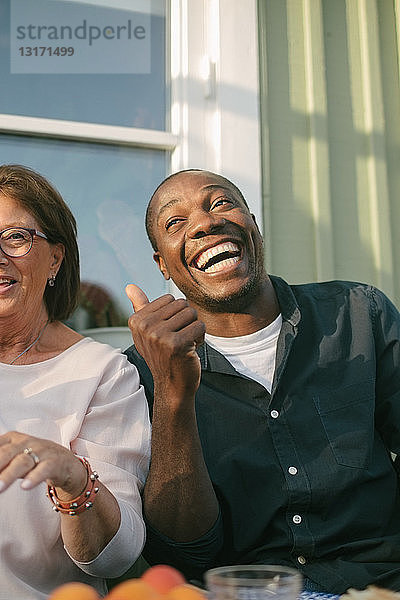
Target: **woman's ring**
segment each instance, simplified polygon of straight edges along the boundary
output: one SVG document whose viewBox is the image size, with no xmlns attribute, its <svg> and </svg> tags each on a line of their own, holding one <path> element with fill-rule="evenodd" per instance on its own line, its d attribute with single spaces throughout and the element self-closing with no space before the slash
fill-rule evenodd
<svg viewBox="0 0 400 600">
<path fill-rule="evenodd" d="M 35 466 L 36 466 L 39 464 L 40 460 L 38 456 L 33 452 L 32 448 L 28 447 L 23 450 L 23 453 L 30 456 L 34 462 Z"/>
</svg>

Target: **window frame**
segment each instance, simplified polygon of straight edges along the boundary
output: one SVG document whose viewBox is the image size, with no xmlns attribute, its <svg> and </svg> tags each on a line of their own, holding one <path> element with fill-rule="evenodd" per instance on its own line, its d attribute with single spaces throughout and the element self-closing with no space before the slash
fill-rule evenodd
<svg viewBox="0 0 400 600">
<path fill-rule="evenodd" d="M 219 172 L 232 179 L 242 190 L 262 228 L 261 172 L 257 23 L 257 0 L 171 0 L 167 1 L 167 58 L 167 84 L 171 88 L 170 106 L 166 107 L 166 120 L 167 130 L 163 131 L 74 121 L 5 114 L 0 114 L 0 133 L 148 148 L 170 151 L 170 172 L 192 167 L 202 168 Z"/>
<path fill-rule="evenodd" d="M 200 168 L 220 173 L 233 181 L 242 191 L 262 232 L 263 228 L 259 94 L 257 0 L 167 0 L 166 71 L 166 85 L 170 87 L 170 104 L 166 106 L 166 130 L 162 131 L 83 122 L 4 114 L 0 114 L 0 134 L 18 135 L 154 149 L 169 152 L 169 173 L 188 168 Z M 176 288 L 171 283 L 171 290 L 176 293 Z"/>
<path fill-rule="evenodd" d="M 173 150 L 177 144 L 177 137 L 168 131 L 164 131 L 108 125 L 93 123 L 42 118 L 4 114 L 0 114 L 0 133 L 12 135 L 23 135 L 64 140 L 68 140 L 138 147 L 143 147 L 162 150 Z"/>
<path fill-rule="evenodd" d="M 171 155 L 171 172 L 189 168 L 204 168 L 222 174 L 233 181 L 242 190 L 262 232 L 263 227 L 261 168 L 260 113 L 257 0 L 171 0 L 171 26 L 170 30 L 171 54 L 171 131 L 179 140 Z"/>
</svg>

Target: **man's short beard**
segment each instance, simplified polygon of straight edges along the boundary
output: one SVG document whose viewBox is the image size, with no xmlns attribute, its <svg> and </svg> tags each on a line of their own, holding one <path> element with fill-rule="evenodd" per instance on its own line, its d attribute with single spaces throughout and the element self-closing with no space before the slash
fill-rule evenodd
<svg viewBox="0 0 400 600">
<path fill-rule="evenodd" d="M 192 287 L 187 289 L 184 285 L 178 286 L 188 301 L 208 311 L 216 313 L 248 313 L 247 308 L 253 304 L 254 300 L 261 293 L 267 275 L 264 266 L 263 258 L 258 256 L 258 260 L 252 259 L 249 266 L 249 270 L 252 274 L 251 278 L 237 291 L 225 296 L 213 296 L 201 293 L 198 289 Z"/>
<path fill-rule="evenodd" d="M 201 303 L 203 307 L 216 313 L 243 313 L 247 312 L 246 309 L 258 295 L 260 290 L 260 284 L 259 280 L 254 278 L 255 279 L 250 280 L 238 291 L 227 296 L 215 298 L 209 296 L 202 299 Z"/>
<path fill-rule="evenodd" d="M 222 297 L 220 296 L 201 295 L 197 293 L 186 295 L 187 299 L 209 311 L 216 313 L 246 313 L 249 306 L 253 304 L 254 300 L 261 291 L 266 274 L 264 269 L 264 265 L 262 261 L 252 261 L 249 271 L 253 271 L 253 275 L 240 289 L 233 293 Z"/>
</svg>

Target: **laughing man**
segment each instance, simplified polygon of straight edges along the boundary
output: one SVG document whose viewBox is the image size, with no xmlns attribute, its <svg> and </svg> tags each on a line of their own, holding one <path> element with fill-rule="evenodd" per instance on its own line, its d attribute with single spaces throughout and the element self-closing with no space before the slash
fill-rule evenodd
<svg viewBox="0 0 400 600">
<path fill-rule="evenodd" d="M 400 499 L 397 470 L 390 453 L 400 454 L 400 314 L 383 293 L 369 285 L 339 281 L 292 286 L 265 271 L 262 235 L 239 189 L 226 178 L 206 171 L 190 170 L 171 175 L 157 188 L 148 206 L 146 226 L 162 276 L 175 282 L 186 298 L 175 299 L 169 293 L 151 302 L 135 284 L 126 288 L 135 310 L 129 321 L 135 344 L 126 353 L 138 368 L 153 414 L 152 461 L 144 495 L 145 516 L 148 524 L 147 560 L 173 564 L 189 577 L 198 577 L 208 568 L 222 564 L 285 564 L 302 570 L 307 590 L 341 594 L 350 587 L 362 589 L 371 583 L 400 591 Z"/>
</svg>

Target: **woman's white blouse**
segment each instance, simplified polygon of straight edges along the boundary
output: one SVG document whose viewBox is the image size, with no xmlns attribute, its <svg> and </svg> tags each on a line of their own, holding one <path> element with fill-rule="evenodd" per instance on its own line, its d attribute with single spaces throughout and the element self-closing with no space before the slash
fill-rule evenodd
<svg viewBox="0 0 400 600">
<path fill-rule="evenodd" d="M 147 404 L 136 368 L 117 350 L 88 338 L 84 338 L 56 357 L 32 365 L 8 365 L 0 363 L 1 390 L 0 399 L 0 434 L 14 430 L 38 437 L 50 439 L 69 448 L 78 454 L 87 457 L 93 469 L 99 473 L 99 480 L 108 487 L 117 499 L 121 510 L 121 524 L 117 533 L 98 557 L 89 563 L 75 563 L 67 554 L 60 535 L 60 516 L 52 510 L 51 502 L 46 496 L 47 488 L 45 482 L 31 490 L 22 490 L 18 481 L 0 495 L 0 599 L 26 600 L 46 598 L 53 589 L 65 581 L 82 581 L 90 584 L 103 594 L 106 590 L 103 577 L 116 577 L 126 571 L 142 550 L 145 536 L 140 494 L 148 470 L 150 453 L 150 427 Z"/>
</svg>

